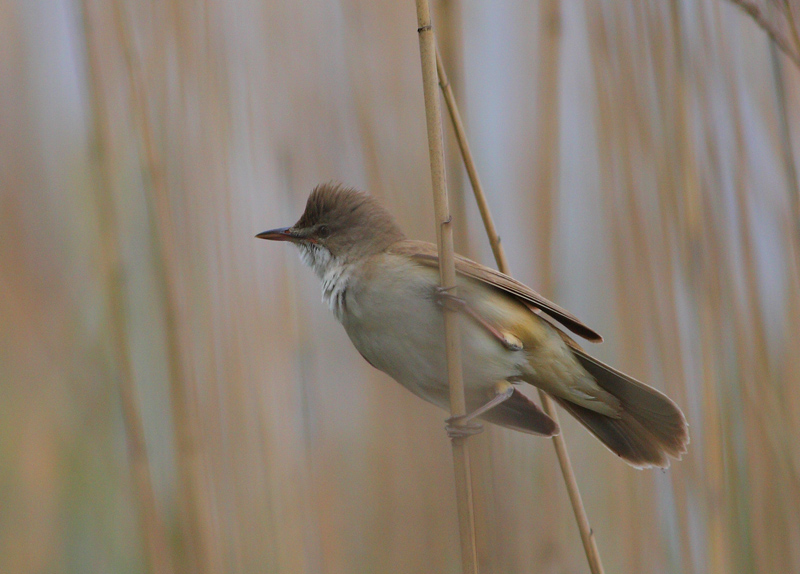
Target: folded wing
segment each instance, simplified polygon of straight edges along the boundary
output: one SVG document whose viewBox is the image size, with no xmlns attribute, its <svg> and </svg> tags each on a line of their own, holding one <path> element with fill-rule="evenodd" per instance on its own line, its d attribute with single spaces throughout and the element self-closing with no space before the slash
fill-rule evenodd
<svg viewBox="0 0 800 574">
<path fill-rule="evenodd" d="M 579 319 L 568 311 L 553 303 L 520 282 L 507 275 L 463 257 L 456 255 L 455 264 L 457 273 L 481 282 L 503 291 L 518 299 L 527 305 L 540 310 L 556 320 L 572 332 L 593 342 L 599 342 L 603 340 L 599 334 L 587 326 Z M 390 247 L 389 252 L 406 255 L 426 265 L 438 267 L 438 254 L 436 246 L 427 242 L 412 240 L 404 240 L 396 243 Z"/>
</svg>

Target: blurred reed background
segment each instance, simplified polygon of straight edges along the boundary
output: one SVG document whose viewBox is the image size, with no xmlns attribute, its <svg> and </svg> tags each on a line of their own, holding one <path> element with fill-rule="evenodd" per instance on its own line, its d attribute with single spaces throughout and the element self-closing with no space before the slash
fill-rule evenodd
<svg viewBox="0 0 800 574">
<path fill-rule="evenodd" d="M 435 238 L 413 2 L 85 1 L 2 0 L 0 15 L 0 573 L 158 572 L 409 573 L 460 572 L 451 454 L 443 429 L 445 413 L 420 401 L 363 361 L 321 303 L 316 279 L 290 248 L 254 240 L 254 233 L 296 220 L 313 185 L 333 178 L 369 190 L 386 203 L 412 238 Z M 800 118 L 800 71 L 743 10 L 723 0 L 441 1 L 435 5 L 440 41 L 487 192 L 516 277 L 573 311 L 607 337 L 597 356 L 667 392 L 684 408 L 691 425 L 691 451 L 668 471 L 635 471 L 617 459 L 566 416 L 562 420 L 587 509 L 608 572 L 800 572 L 800 201 L 796 171 Z M 492 427 L 472 441 L 480 564 L 484 573 L 586 572 L 585 559 L 550 442 Z M 458 250 L 489 264 L 492 258 L 452 143 L 448 141 Z M 794 0 L 745 1 L 797 51 L 800 8 Z"/>
</svg>

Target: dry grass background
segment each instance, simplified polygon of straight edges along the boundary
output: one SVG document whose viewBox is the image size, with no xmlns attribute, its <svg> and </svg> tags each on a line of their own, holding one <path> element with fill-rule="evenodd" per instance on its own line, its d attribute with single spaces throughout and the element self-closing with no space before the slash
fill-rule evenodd
<svg viewBox="0 0 800 574">
<path fill-rule="evenodd" d="M 295 221 L 313 184 L 334 178 L 369 190 L 384 201 L 412 237 L 433 240 L 434 230 L 414 7 L 412 2 L 175 2 L 2 0 L 0 4 L 0 571 L 16 573 L 155 572 L 459 572 L 451 454 L 442 427 L 444 413 L 420 401 L 364 363 L 320 301 L 317 281 L 288 247 L 256 241 L 255 232 Z M 691 423 L 691 452 L 666 472 L 633 471 L 562 416 L 583 497 L 608 572 L 797 572 L 800 566 L 800 206 L 796 169 L 800 119 L 800 73 L 741 9 L 719 0 L 678 1 L 486 2 L 446 0 L 434 5 L 445 59 L 460 102 L 483 181 L 515 275 L 576 313 L 607 337 L 596 355 L 670 393 L 683 407 Z M 472 440 L 479 558 L 483 572 L 584 572 L 586 563 L 552 449 L 547 441 L 493 428 Z M 449 161 L 458 250 L 488 263 L 492 256 L 453 154 Z M 792 42 L 800 7 L 787 0 L 761 6 Z"/>
</svg>

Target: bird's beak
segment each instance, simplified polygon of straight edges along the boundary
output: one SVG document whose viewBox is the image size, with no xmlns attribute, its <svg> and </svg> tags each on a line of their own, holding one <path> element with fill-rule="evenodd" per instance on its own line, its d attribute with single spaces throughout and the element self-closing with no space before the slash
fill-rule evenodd
<svg viewBox="0 0 800 574">
<path fill-rule="evenodd" d="M 291 227 L 286 227 L 282 228 L 278 228 L 262 232 L 256 235 L 257 238 L 276 241 L 297 241 L 300 239 L 296 234 Z"/>
</svg>

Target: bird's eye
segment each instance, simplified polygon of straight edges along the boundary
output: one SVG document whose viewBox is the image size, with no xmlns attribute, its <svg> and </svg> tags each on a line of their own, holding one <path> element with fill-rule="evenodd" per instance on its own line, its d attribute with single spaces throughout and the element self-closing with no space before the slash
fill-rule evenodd
<svg viewBox="0 0 800 574">
<path fill-rule="evenodd" d="M 318 228 L 316 233 L 317 237 L 321 238 L 325 238 L 329 236 L 330 234 L 330 230 L 327 226 L 323 225 Z"/>
</svg>

